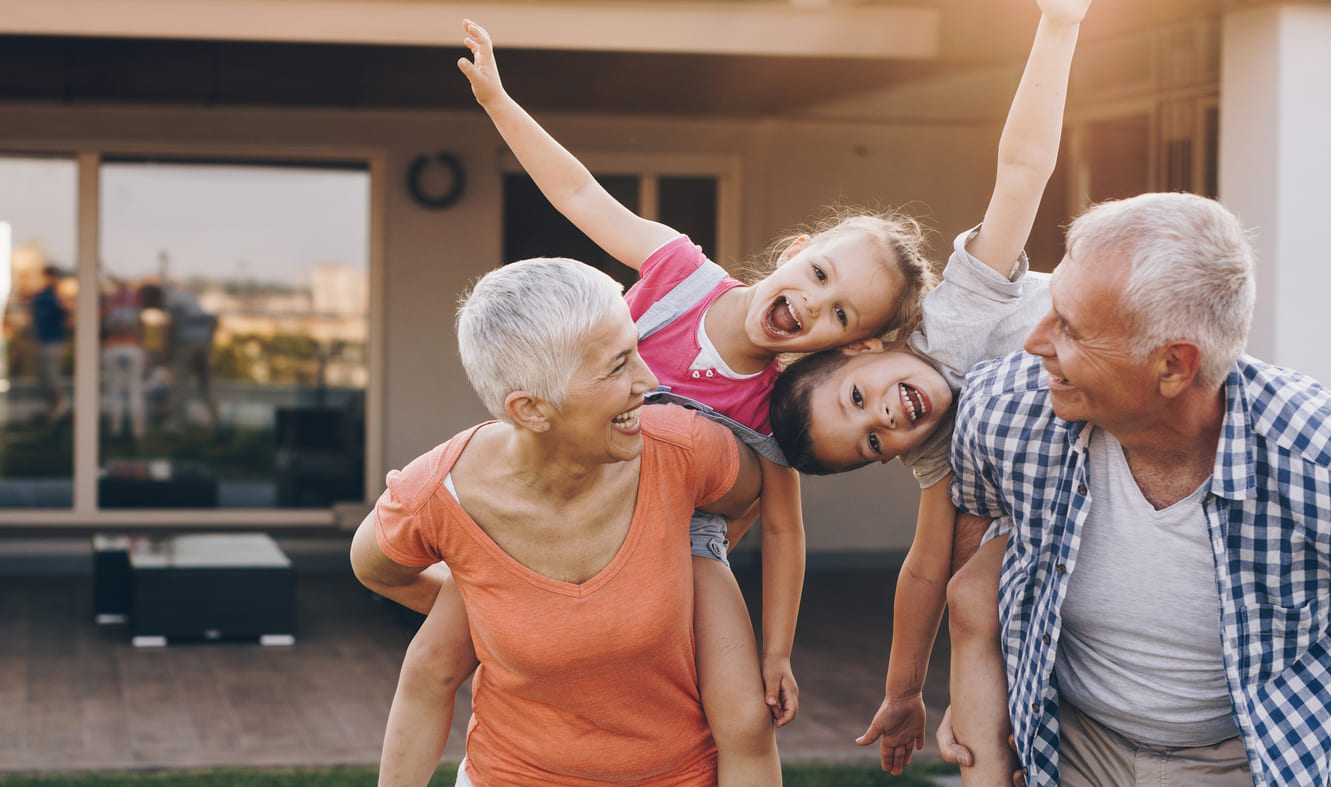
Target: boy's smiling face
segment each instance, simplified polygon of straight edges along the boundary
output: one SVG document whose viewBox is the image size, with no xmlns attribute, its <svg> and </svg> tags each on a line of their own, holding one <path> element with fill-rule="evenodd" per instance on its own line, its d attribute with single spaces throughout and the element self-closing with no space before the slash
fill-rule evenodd
<svg viewBox="0 0 1331 787">
<path fill-rule="evenodd" d="M 825 467 L 838 471 L 848 470 L 875 461 L 886 462 L 924 442 L 935 430 L 952 403 L 952 391 L 943 376 L 927 362 L 908 350 L 886 348 L 879 342 L 875 341 L 841 351 L 855 354 L 850 360 L 818 382 L 810 396 L 809 432 L 815 456 Z"/>
</svg>

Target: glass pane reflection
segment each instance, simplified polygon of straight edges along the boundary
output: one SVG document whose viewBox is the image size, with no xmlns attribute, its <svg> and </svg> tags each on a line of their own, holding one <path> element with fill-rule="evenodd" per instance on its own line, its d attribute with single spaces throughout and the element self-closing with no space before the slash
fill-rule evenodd
<svg viewBox="0 0 1331 787">
<path fill-rule="evenodd" d="M 363 169 L 121 161 L 101 166 L 101 348 L 103 404 L 100 437 L 99 505 L 104 508 L 323 508 L 338 500 L 361 500 L 364 493 L 364 394 L 367 383 L 369 176 Z"/>
<path fill-rule="evenodd" d="M 75 274 L 77 166 L 71 159 L 0 155 L 0 253 L 10 264 L 0 266 L 0 289 L 3 293 L 4 314 L 0 353 L 0 508 L 68 508 L 72 506 L 73 431 L 72 412 L 74 361 L 74 315 L 77 286 Z"/>
</svg>

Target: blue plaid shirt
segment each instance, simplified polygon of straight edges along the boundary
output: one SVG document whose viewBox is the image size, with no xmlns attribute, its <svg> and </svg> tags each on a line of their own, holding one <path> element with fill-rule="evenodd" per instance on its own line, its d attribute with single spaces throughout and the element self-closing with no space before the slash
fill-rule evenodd
<svg viewBox="0 0 1331 787">
<path fill-rule="evenodd" d="M 1331 485 L 1331 393 L 1307 376 L 1243 357 L 1225 380 L 1226 413 L 1210 486 L 1204 501 L 1220 597 L 1223 662 L 1231 701 L 1256 785 L 1328 785 L 1331 781 Z M 956 472 L 951 494 L 959 510 L 982 517 L 1013 516 L 1014 528 L 1005 553 L 1000 584 L 1000 612 L 1012 721 L 1018 750 L 1032 786 L 1058 785 L 1059 701 L 1053 673 L 1061 626 L 1060 611 L 1075 564 L 1088 505 L 1087 447 L 1091 431 L 1084 422 L 1065 422 L 1054 416 L 1039 359 L 1019 352 L 975 367 L 959 404 L 951 458 Z"/>
</svg>

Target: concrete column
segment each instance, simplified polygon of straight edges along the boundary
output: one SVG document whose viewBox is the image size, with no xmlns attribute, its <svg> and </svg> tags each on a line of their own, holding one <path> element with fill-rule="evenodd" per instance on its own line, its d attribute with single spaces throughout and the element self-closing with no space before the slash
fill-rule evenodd
<svg viewBox="0 0 1331 787">
<path fill-rule="evenodd" d="M 1326 340 L 1327 317 L 1331 309 L 1331 159 L 1331 6 L 1275 4 L 1226 14 L 1223 21 L 1221 59 L 1219 182 L 1220 198 L 1253 230 L 1259 259 L 1258 302 L 1248 350 L 1257 357 L 1310 374 L 1324 384 L 1331 384 L 1331 341 Z"/>
</svg>

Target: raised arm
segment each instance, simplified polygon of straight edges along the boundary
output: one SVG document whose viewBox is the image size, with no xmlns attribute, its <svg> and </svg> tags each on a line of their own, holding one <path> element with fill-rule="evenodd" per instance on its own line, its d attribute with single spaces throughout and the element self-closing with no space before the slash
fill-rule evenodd
<svg viewBox="0 0 1331 787">
<path fill-rule="evenodd" d="M 678 233 L 669 227 L 636 215 L 607 192 L 580 161 L 544 130 L 502 87 L 489 34 L 473 21 L 464 20 L 465 44 L 472 52 L 474 59 L 460 58 L 457 66 L 470 81 L 475 97 L 526 171 L 557 210 L 608 253 L 636 270 L 650 254 Z"/>
<path fill-rule="evenodd" d="M 970 253 L 1006 277 L 1024 247 L 1032 227 L 1044 189 L 1056 165 L 1069 75 L 1080 24 L 1091 0 L 1038 0 L 1043 12 L 1026 66 L 1009 111 L 999 143 L 995 187 L 985 213 L 981 231 L 969 246 Z"/>
<path fill-rule="evenodd" d="M 802 518 L 799 475 L 796 470 L 761 459 L 763 490 L 759 505 L 762 539 L 762 647 L 761 661 L 766 701 L 778 726 L 788 724 L 798 713 L 798 686 L 794 678 L 790 662 L 805 573 L 805 533 Z"/>
</svg>

